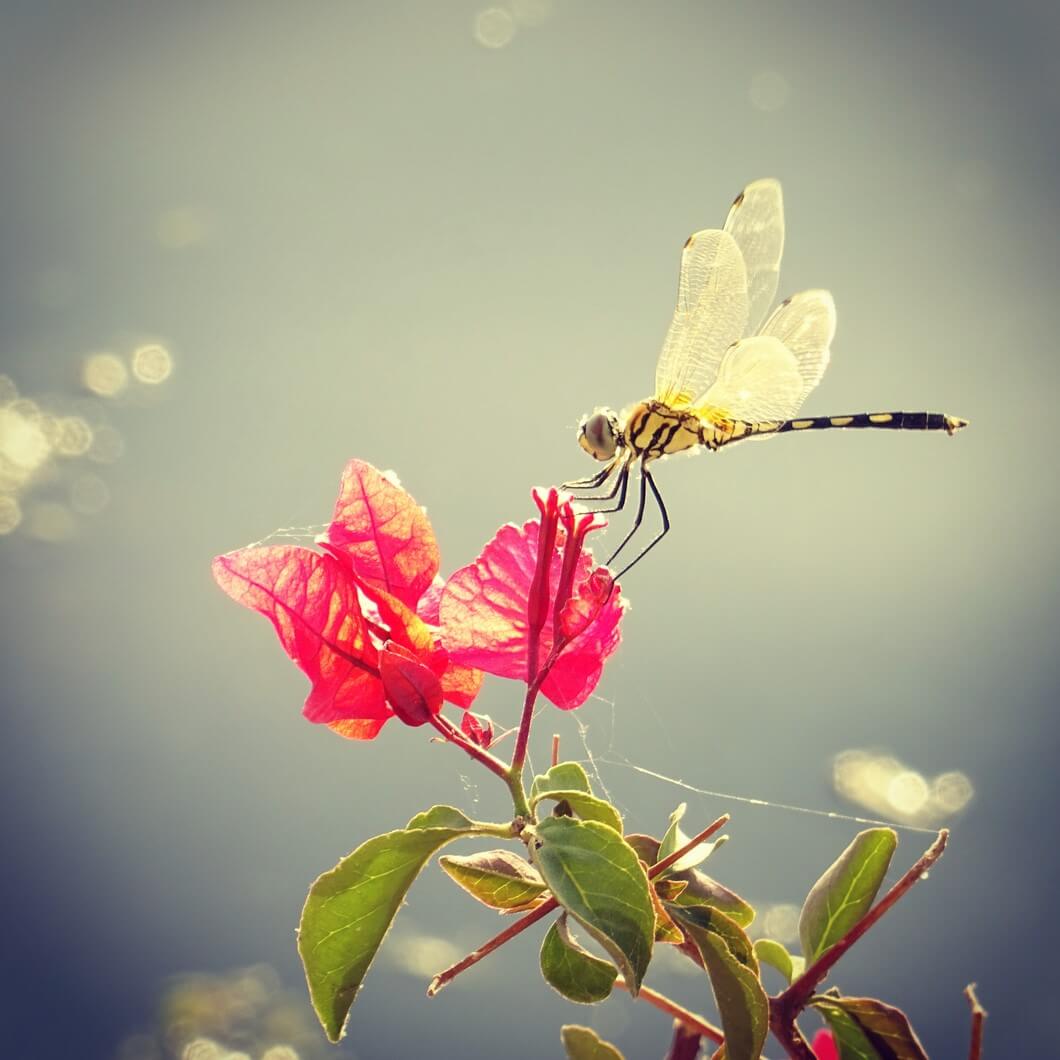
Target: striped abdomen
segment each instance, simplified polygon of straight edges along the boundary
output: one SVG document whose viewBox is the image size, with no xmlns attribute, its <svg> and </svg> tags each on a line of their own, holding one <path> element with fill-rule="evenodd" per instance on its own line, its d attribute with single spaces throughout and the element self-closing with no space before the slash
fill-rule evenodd
<svg viewBox="0 0 1060 1060">
<path fill-rule="evenodd" d="M 967 424 L 968 420 L 940 413 L 926 412 L 881 412 L 836 416 L 793 419 L 772 423 L 760 423 L 752 425 L 754 433 L 782 433 L 805 430 L 860 428 L 876 429 L 945 431 L 951 435 Z"/>
</svg>

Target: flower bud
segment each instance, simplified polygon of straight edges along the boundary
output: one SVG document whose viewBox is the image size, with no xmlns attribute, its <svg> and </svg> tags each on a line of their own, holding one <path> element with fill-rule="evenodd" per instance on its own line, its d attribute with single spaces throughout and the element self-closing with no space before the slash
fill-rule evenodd
<svg viewBox="0 0 1060 1060">
<path fill-rule="evenodd" d="M 411 652 L 392 641 L 388 641 L 379 654 L 379 668 L 386 700 L 399 720 L 410 726 L 420 726 L 430 721 L 431 717 L 439 713 L 442 707 L 443 693 L 438 678 L 431 669 L 419 661 Z"/>
<path fill-rule="evenodd" d="M 461 730 L 473 743 L 484 749 L 488 749 L 492 743 L 494 735 L 494 728 L 492 720 L 488 715 L 478 715 L 466 709 L 461 722 Z"/>
</svg>

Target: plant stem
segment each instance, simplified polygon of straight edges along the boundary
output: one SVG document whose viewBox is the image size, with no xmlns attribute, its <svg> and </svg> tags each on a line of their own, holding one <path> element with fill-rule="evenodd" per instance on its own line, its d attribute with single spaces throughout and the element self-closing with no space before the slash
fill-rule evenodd
<svg viewBox="0 0 1060 1060">
<path fill-rule="evenodd" d="M 978 1000 L 975 990 L 976 984 L 972 983 L 967 986 L 964 992 L 971 1008 L 971 1037 L 969 1053 L 969 1060 L 981 1060 L 984 1023 L 987 1013 Z"/>
<path fill-rule="evenodd" d="M 434 977 L 428 989 L 428 996 L 434 996 L 457 976 L 524 931 L 550 912 L 558 908 L 559 904 L 555 898 L 550 898 L 456 963 Z M 649 879 L 663 871 L 692 847 L 703 841 L 727 823 L 730 815 L 723 815 L 681 848 L 648 870 Z M 701 1034 L 710 1037 L 711 1025 L 688 1013 L 672 1002 L 666 1001 L 673 1009 L 665 1009 L 679 1018 L 697 1020 L 696 1026 L 710 1028 L 706 1030 L 700 1029 Z M 522 787 L 518 777 L 506 773 L 504 778 L 516 787 L 521 796 Z M 649 999 L 658 996 L 648 988 L 642 986 L 641 995 Z"/>
<path fill-rule="evenodd" d="M 558 903 L 553 897 L 525 915 L 461 960 L 434 977 L 427 990 L 427 997 L 433 997 L 459 974 L 472 966 L 558 907 Z"/>
<path fill-rule="evenodd" d="M 660 1010 L 672 1016 L 699 1037 L 705 1037 L 719 1044 L 725 1040 L 723 1032 L 704 1018 L 686 1009 L 671 999 L 643 984 L 636 996 L 638 1000 L 643 1000 Z M 628 991 L 629 987 L 620 975 L 615 981 L 615 987 Z"/>
<path fill-rule="evenodd" d="M 777 999 L 770 998 L 770 1029 L 778 1042 L 792 1060 L 816 1060 L 816 1056 L 794 1021 L 794 1015 L 790 1020 L 786 1018 L 786 1014 L 781 1018 L 774 1018 L 777 1010 L 774 1006 Z"/>
<path fill-rule="evenodd" d="M 933 844 L 873 908 L 784 991 L 776 997 L 770 998 L 770 1029 L 780 1044 L 794 1060 L 814 1060 L 814 1055 L 795 1022 L 817 988 L 841 957 L 909 891 L 941 856 L 948 840 L 948 829 L 942 829 Z"/>
<path fill-rule="evenodd" d="M 507 784 L 508 780 L 508 770 L 505 763 L 471 741 L 447 719 L 439 715 L 432 715 L 431 722 L 434 727 L 447 741 L 455 744 L 498 776 Z"/>
<path fill-rule="evenodd" d="M 530 726 L 539 689 L 541 677 L 539 672 L 527 686 L 517 738 L 510 769 L 511 774 L 521 777 L 522 770 L 526 755 Z"/>
<path fill-rule="evenodd" d="M 846 934 L 811 965 L 776 1000 L 794 1015 L 803 1009 L 814 991 L 844 954 L 900 900 L 924 875 L 943 853 L 948 839 L 948 829 L 941 829 L 933 845 L 924 854 L 868 913 L 851 928 Z"/>
</svg>

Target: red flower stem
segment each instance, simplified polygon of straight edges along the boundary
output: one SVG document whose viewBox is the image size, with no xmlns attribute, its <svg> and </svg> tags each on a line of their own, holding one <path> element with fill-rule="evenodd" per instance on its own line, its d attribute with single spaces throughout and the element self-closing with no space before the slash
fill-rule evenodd
<svg viewBox="0 0 1060 1060">
<path fill-rule="evenodd" d="M 791 1060 L 817 1060 L 816 1055 L 792 1018 L 791 1022 L 774 1024 L 773 1016 L 775 999 L 770 998 L 770 1028 L 776 1039 Z"/>
<path fill-rule="evenodd" d="M 531 723 L 534 707 L 539 689 L 537 677 L 527 686 L 519 728 L 510 769 L 511 777 L 520 779 L 525 760 Z"/>
<path fill-rule="evenodd" d="M 560 738 L 560 734 L 554 734 L 552 738 L 551 765 L 556 766 L 559 762 Z"/>
<path fill-rule="evenodd" d="M 703 842 L 727 824 L 732 817 L 728 814 L 724 814 L 716 820 L 709 826 L 672 853 L 649 868 L 648 873 L 648 878 L 654 878 L 680 859 L 696 846 Z"/>
<path fill-rule="evenodd" d="M 944 852 L 949 834 L 948 829 L 941 829 L 933 844 L 873 908 L 836 943 L 804 971 L 784 992 L 770 1000 L 770 1027 L 780 1044 L 797 1060 L 813 1060 L 813 1054 L 795 1025 L 795 1020 L 808 1003 L 815 990 L 845 953 L 873 926 L 917 883 Z"/>
<path fill-rule="evenodd" d="M 636 999 L 646 1001 L 654 1007 L 672 1016 L 696 1035 L 707 1038 L 719 1044 L 724 1041 L 724 1033 L 704 1018 L 688 1010 L 664 995 L 642 984 Z M 620 975 L 615 981 L 614 985 L 619 988 L 628 991 L 629 987 Z"/>
<path fill-rule="evenodd" d="M 505 763 L 466 738 L 463 733 L 445 718 L 439 715 L 432 715 L 430 720 L 432 725 L 438 730 L 447 741 L 455 744 L 498 776 L 507 784 L 509 779 L 508 769 Z"/>
<path fill-rule="evenodd" d="M 512 777 L 521 776 L 527 748 L 530 726 L 537 697 L 544 682 L 563 649 L 569 644 L 572 637 L 556 640 L 550 653 L 527 688 L 519 730 L 511 767 Z"/>
<path fill-rule="evenodd" d="M 981 1060 L 984 1023 L 987 1013 L 978 1000 L 975 990 L 976 984 L 972 983 L 967 986 L 964 992 L 971 1008 L 971 1037 L 969 1053 L 969 1060 Z"/>
<path fill-rule="evenodd" d="M 472 966 L 554 910 L 558 907 L 558 903 L 553 897 L 525 915 L 471 953 L 433 978 L 427 990 L 427 997 L 433 997 L 458 975 Z"/>
</svg>

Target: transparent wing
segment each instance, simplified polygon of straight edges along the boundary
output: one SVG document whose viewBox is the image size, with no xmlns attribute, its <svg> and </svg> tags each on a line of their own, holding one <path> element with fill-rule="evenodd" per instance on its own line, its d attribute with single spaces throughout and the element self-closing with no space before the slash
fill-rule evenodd
<svg viewBox="0 0 1060 1060">
<path fill-rule="evenodd" d="M 743 255 L 746 267 L 749 311 L 745 335 L 756 335 L 776 295 L 784 243 L 784 222 L 782 193 L 780 183 L 773 179 L 762 179 L 749 184 L 733 203 L 724 227 L 733 236 Z"/>
<path fill-rule="evenodd" d="M 728 352 L 721 363 L 716 381 L 696 404 L 696 411 L 701 417 L 710 418 L 722 417 L 750 422 L 774 421 L 790 418 L 801 404 L 804 386 L 795 355 L 778 339 L 770 336 L 755 336 L 740 340 Z"/>
<path fill-rule="evenodd" d="M 836 313 L 834 301 L 830 292 L 823 290 L 810 290 L 794 295 L 778 306 L 761 330 L 761 335 L 778 338 L 795 357 L 803 383 L 803 389 L 799 404 L 819 382 L 830 360 L 830 346 L 836 330 Z"/>
<path fill-rule="evenodd" d="M 747 317 L 746 273 L 743 256 L 731 234 L 720 230 L 703 230 L 690 237 L 683 250 L 677 302 L 672 321 L 661 352 L 656 372 L 655 398 L 674 408 L 686 407 L 713 379 L 727 348 L 743 334 Z"/>
</svg>

